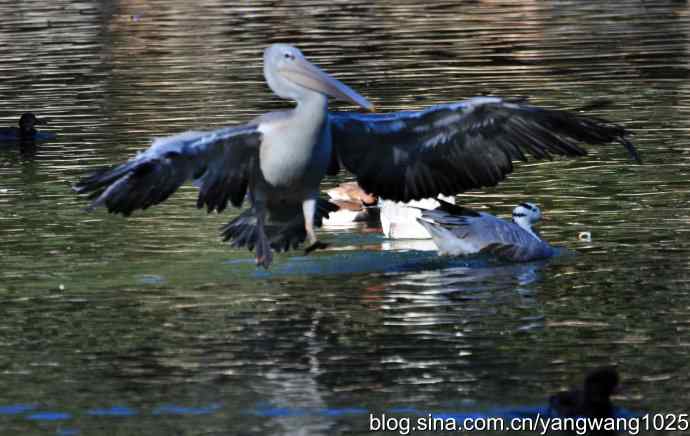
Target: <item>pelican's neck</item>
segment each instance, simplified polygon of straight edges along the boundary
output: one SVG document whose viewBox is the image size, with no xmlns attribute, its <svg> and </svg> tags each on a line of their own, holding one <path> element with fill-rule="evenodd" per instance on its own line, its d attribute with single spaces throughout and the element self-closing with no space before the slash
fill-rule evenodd
<svg viewBox="0 0 690 436">
<path fill-rule="evenodd" d="M 512 219 L 513 223 L 514 223 L 529 233 L 534 237 L 537 239 L 540 239 L 533 230 L 531 225 L 529 221 L 526 217 L 513 217 Z"/>
<path fill-rule="evenodd" d="M 306 117 L 315 120 L 320 118 L 324 119 L 328 111 L 328 97 L 320 93 L 307 90 L 303 90 L 305 91 L 296 99 L 297 105 L 294 110 L 295 115 L 299 117 Z"/>
</svg>

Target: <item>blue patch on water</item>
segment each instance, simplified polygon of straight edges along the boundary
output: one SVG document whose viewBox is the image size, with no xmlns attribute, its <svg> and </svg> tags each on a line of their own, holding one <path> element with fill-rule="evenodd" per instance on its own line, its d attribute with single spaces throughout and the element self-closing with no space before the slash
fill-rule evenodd
<svg viewBox="0 0 690 436">
<path fill-rule="evenodd" d="M 536 418 L 538 414 L 543 418 L 552 417 L 550 406 L 533 406 L 531 407 L 525 407 L 505 409 L 493 409 L 481 411 L 464 412 L 442 411 L 437 412 L 423 411 L 412 408 L 396 408 L 388 409 L 385 413 L 398 414 L 403 414 L 421 416 L 426 416 L 430 415 L 434 418 L 453 419 L 460 421 L 469 418 L 473 419 L 498 417 L 508 421 L 515 418 Z M 616 406 L 614 413 L 614 418 L 629 418 L 639 415 L 622 408 Z"/>
<path fill-rule="evenodd" d="M 114 406 L 109 408 L 93 409 L 86 411 L 87 415 L 91 416 L 104 417 L 127 417 L 136 416 L 138 413 L 134 410 L 130 408 L 122 406 Z"/>
<path fill-rule="evenodd" d="M 409 407 L 398 407 L 389 409 L 388 410 L 389 413 L 402 414 L 414 414 L 418 413 L 416 409 Z"/>
<path fill-rule="evenodd" d="M 244 259 L 236 259 L 228 260 L 223 263 L 231 265 L 234 264 L 255 264 L 255 259 L 253 258 L 248 258 Z"/>
<path fill-rule="evenodd" d="M 45 411 L 43 412 L 38 412 L 29 415 L 25 418 L 29 420 L 44 421 L 54 421 L 67 420 L 72 418 L 72 414 L 64 412 Z"/>
<path fill-rule="evenodd" d="M 20 142 L 19 141 L 18 131 L 10 131 L 8 132 L 0 132 L 0 141 L 5 142 L 9 142 L 16 143 Z M 51 140 L 56 138 L 56 134 L 52 132 L 39 132 L 41 131 L 35 133 L 33 140 L 36 141 L 42 141 Z"/>
<path fill-rule="evenodd" d="M 259 406 L 254 410 L 250 411 L 249 414 L 262 417 L 294 417 L 314 415 L 333 417 L 352 415 L 363 415 L 369 413 L 368 409 L 356 407 L 332 408 L 317 409 L 312 411 L 307 409 L 278 407 L 273 407 L 269 405 L 265 405 L 263 406 Z"/>
<path fill-rule="evenodd" d="M 154 415 L 203 415 L 215 413 L 217 411 L 222 407 L 218 404 L 210 404 L 210 405 L 199 407 L 191 407 L 172 405 L 164 405 L 157 408 L 151 413 Z"/>
<path fill-rule="evenodd" d="M 38 131 L 40 132 L 36 132 L 34 139 L 34 140 L 39 141 L 51 140 L 56 138 L 56 134 L 52 132 L 46 132 Z"/>
<path fill-rule="evenodd" d="M 539 414 L 543 416 L 550 414 L 550 408 L 547 406 L 543 407 L 533 407 L 529 408 L 513 409 L 504 411 L 504 417 L 512 419 L 513 418 L 525 418 L 534 417 Z"/>
<path fill-rule="evenodd" d="M 0 415 L 15 415 L 24 413 L 35 409 L 36 407 L 35 405 L 23 404 L 17 404 L 15 405 L 0 406 Z"/>
<path fill-rule="evenodd" d="M 436 412 L 424 411 L 411 407 L 394 407 L 380 413 L 357 407 L 335 408 L 317 409 L 313 410 L 298 408 L 274 407 L 267 405 L 262 405 L 247 413 L 256 416 L 272 418 L 281 417 L 324 416 L 334 417 L 346 415 L 365 415 L 369 414 L 412 415 L 421 417 L 431 415 L 432 418 L 454 419 L 459 422 L 467 418 L 474 419 L 495 417 L 510 420 L 514 418 L 534 418 L 538 415 L 545 417 L 551 416 L 549 406 L 540 406 L 505 409 L 493 409 L 482 411 L 463 412 L 459 411 L 440 411 Z M 614 417 L 632 417 L 638 415 L 621 408 L 616 408 Z"/>
<path fill-rule="evenodd" d="M 325 416 L 334 416 L 357 415 L 361 415 L 369 413 L 367 409 L 361 408 L 352 407 L 348 408 L 340 408 L 334 409 L 336 408 L 321 409 L 319 412 L 320 415 Z"/>
<path fill-rule="evenodd" d="M 149 274 L 141 274 L 137 276 L 137 279 L 138 283 L 143 284 L 154 285 L 161 284 L 165 283 L 165 278 L 162 277 L 157 275 Z"/>
<path fill-rule="evenodd" d="M 324 275 L 370 273 L 374 272 L 389 273 L 413 270 L 421 270 L 431 268 L 448 267 L 459 263 L 466 264 L 467 262 L 450 258 L 446 259 L 440 258 L 433 252 L 417 251 L 348 251 L 335 254 L 328 253 L 305 256 L 288 256 L 285 262 L 277 261 L 269 270 L 257 269 L 253 275 L 258 278 L 264 278 L 279 275 Z"/>
<path fill-rule="evenodd" d="M 475 269 L 481 272 L 487 269 L 525 270 L 534 273 L 549 262 L 553 258 L 527 262 L 513 262 L 501 261 L 487 255 L 480 255 L 465 257 L 438 256 L 435 251 L 423 251 L 412 249 L 407 251 L 391 250 L 373 251 L 369 250 L 337 251 L 321 252 L 307 256 L 287 255 L 283 258 L 276 256 L 275 262 L 268 271 L 258 267 L 250 273 L 253 277 L 262 279 L 279 276 L 302 275 L 327 275 L 369 273 L 381 273 L 385 274 L 396 273 L 417 272 L 458 268 Z M 572 251 L 556 247 L 556 257 L 572 255 Z M 249 258 L 245 260 L 236 260 L 224 262 L 233 265 L 253 263 L 253 259 Z"/>
<path fill-rule="evenodd" d="M 482 418 L 486 416 L 492 416 L 490 417 L 501 416 L 494 414 L 487 414 L 476 412 L 468 412 L 464 413 L 460 412 L 435 412 L 431 413 L 422 413 L 417 415 L 421 416 L 425 416 L 430 415 L 434 418 L 439 418 L 447 420 L 452 418 L 458 422 L 460 422 L 466 419 L 474 419 L 474 420 Z"/>
<path fill-rule="evenodd" d="M 79 429 L 69 428 L 61 428 L 56 431 L 56 435 L 63 436 L 72 436 L 77 435 L 81 432 L 80 431 Z"/>
<path fill-rule="evenodd" d="M 305 416 L 306 414 L 305 410 L 299 409 L 285 408 L 266 406 L 260 406 L 254 410 L 249 412 L 250 414 L 261 417 L 286 417 Z"/>
</svg>

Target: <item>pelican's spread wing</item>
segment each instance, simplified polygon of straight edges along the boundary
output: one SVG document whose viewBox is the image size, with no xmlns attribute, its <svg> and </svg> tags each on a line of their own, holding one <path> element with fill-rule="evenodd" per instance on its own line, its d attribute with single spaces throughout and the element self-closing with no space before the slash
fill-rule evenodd
<svg viewBox="0 0 690 436">
<path fill-rule="evenodd" d="M 570 112 L 539 108 L 494 97 L 477 97 L 462 102 L 435 106 L 422 111 L 384 114 L 334 113 L 329 115 L 334 147 L 342 164 L 355 175 L 365 191 L 396 201 L 406 201 L 436 196 L 440 193 L 452 195 L 471 189 L 496 185 L 513 170 L 512 160 L 526 160 L 525 151 L 537 159 L 550 158 L 552 154 L 571 156 L 585 155 L 586 151 L 578 144 L 583 143 L 597 144 L 617 141 L 625 145 L 635 160 L 640 161 L 635 148 L 624 136 L 628 133 L 621 127 L 602 120 L 584 117 Z"/>
<path fill-rule="evenodd" d="M 74 188 L 78 193 L 90 193 L 94 199 L 90 207 L 94 208 L 103 205 L 112 213 L 120 213 L 126 216 L 138 209 L 144 209 L 164 201 L 186 181 L 193 179 L 200 189 L 197 204 L 199 208 L 206 206 L 209 211 L 215 210 L 222 211 L 229 201 L 236 206 L 241 206 L 246 193 L 251 169 L 257 160 L 261 135 L 254 124 L 235 127 L 224 128 L 208 132 L 187 132 L 155 140 L 150 148 L 123 164 L 94 173 L 77 183 Z"/>
</svg>

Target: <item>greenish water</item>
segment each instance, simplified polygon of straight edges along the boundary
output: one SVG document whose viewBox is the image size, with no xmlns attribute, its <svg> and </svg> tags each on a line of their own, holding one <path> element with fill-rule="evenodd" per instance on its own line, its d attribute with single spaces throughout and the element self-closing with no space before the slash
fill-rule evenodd
<svg viewBox="0 0 690 436">
<path fill-rule="evenodd" d="M 212 1 L 0 2 L 0 115 L 4 125 L 13 125 L 21 112 L 31 110 L 47 118 L 58 139 L 27 150 L 0 144 L 0 435 L 44 435 L 65 434 L 162 435 L 366 434 L 369 413 L 398 411 L 471 413 L 544 406 L 549 394 L 577 383 L 589 368 L 617 364 L 625 384 L 615 403 L 631 411 L 688 413 L 690 390 L 690 218 L 688 210 L 690 187 L 690 9 L 687 2 L 524 1 L 519 4 L 483 1 L 399 4 L 395 2 L 246 2 L 238 6 Z M 544 238 L 575 253 L 543 263 L 507 265 L 436 258 L 432 252 L 404 249 L 363 228 L 322 230 L 332 248 L 305 258 L 300 252 L 278 256 L 271 272 L 256 271 L 251 253 L 228 248 L 217 236 L 218 228 L 237 212 L 211 216 L 194 208 L 195 190 L 188 186 L 163 205 L 127 219 L 82 211 L 86 203 L 71 192 L 70 185 L 92 168 L 126 159 L 156 136 L 239 123 L 288 104 L 272 96 L 262 79 L 261 50 L 272 42 L 296 42 L 309 58 L 368 97 L 382 111 L 412 109 L 478 95 L 529 96 L 536 105 L 573 109 L 595 98 L 610 98 L 614 104 L 595 113 L 631 128 L 646 165 L 632 166 L 620 145 L 603 146 L 581 159 L 523 164 L 499 188 L 462 194 L 457 201 L 505 216 L 517 201 L 536 201 L 553 221 L 540 226 Z M 576 239 L 580 231 L 592 232 L 590 244 Z"/>
</svg>

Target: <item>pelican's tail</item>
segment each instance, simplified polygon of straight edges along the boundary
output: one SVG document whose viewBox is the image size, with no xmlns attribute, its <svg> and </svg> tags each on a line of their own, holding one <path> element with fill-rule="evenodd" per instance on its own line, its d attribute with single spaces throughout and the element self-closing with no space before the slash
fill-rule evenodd
<svg viewBox="0 0 690 436">
<path fill-rule="evenodd" d="M 300 205 L 292 207 L 285 207 L 278 211 L 269 210 L 264 231 L 272 249 L 279 252 L 297 248 L 306 238 L 306 233 L 303 214 Z M 257 226 L 257 217 L 254 208 L 249 208 L 220 229 L 224 241 L 230 241 L 232 247 L 246 247 L 251 251 L 256 247 L 259 241 L 259 234 Z M 338 206 L 324 199 L 318 199 L 314 222 L 316 227 L 321 227 L 323 219 L 328 217 L 329 213 L 338 210 Z"/>
</svg>

